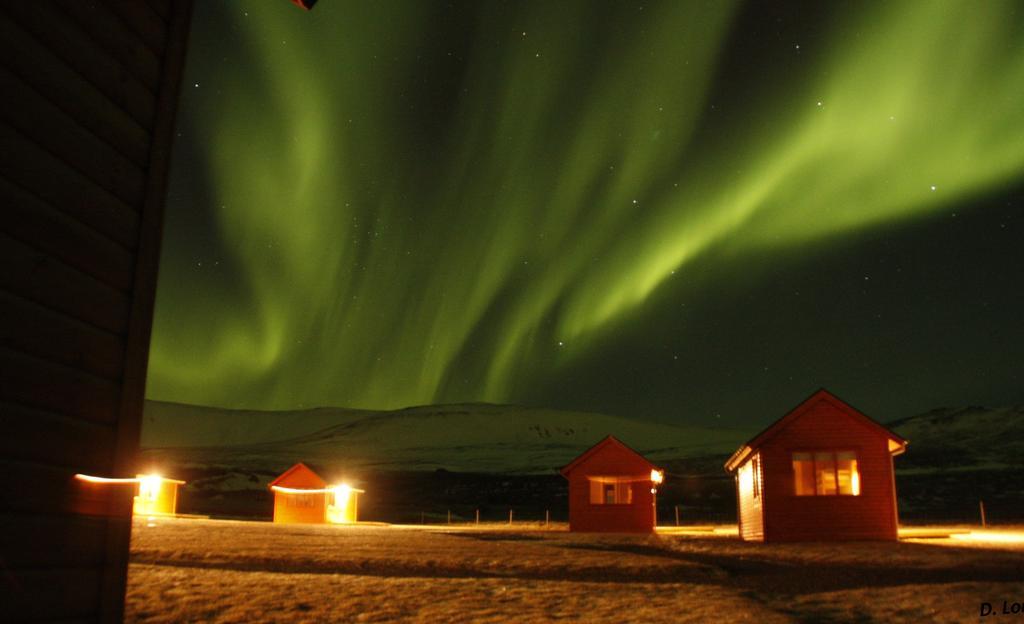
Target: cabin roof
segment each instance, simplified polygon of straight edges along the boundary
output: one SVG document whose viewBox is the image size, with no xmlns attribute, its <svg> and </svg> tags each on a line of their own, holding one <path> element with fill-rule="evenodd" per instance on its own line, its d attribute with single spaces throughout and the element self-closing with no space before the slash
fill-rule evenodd
<svg viewBox="0 0 1024 624">
<path fill-rule="evenodd" d="M 570 472 L 583 463 L 610 445 L 614 445 L 626 450 L 648 466 L 652 470 L 657 470 L 658 468 L 639 453 L 622 442 L 612 435 L 608 435 L 576 458 L 571 462 L 560 470 L 560 474 L 567 477 Z"/>
<path fill-rule="evenodd" d="M 292 480 L 300 476 L 304 473 L 308 476 L 310 476 L 319 481 L 319 487 L 324 488 L 327 484 L 320 475 L 304 463 L 300 462 L 295 464 L 271 482 L 267 487 L 279 486 L 283 486 L 287 487 Z"/>
<path fill-rule="evenodd" d="M 820 388 L 777 421 L 771 424 L 734 452 L 725 464 L 725 469 L 731 472 L 740 466 L 750 454 L 773 438 L 791 423 L 804 416 L 809 408 L 823 400 L 828 401 L 846 413 L 860 420 L 879 435 L 889 440 L 889 451 L 895 456 L 905 451 L 908 441 L 863 413 L 825 389 Z"/>
</svg>

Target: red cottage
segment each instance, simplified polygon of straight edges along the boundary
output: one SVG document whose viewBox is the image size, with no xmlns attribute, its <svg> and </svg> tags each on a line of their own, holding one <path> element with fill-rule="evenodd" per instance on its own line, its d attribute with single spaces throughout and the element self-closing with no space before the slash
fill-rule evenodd
<svg viewBox="0 0 1024 624">
<path fill-rule="evenodd" d="M 278 523 L 325 523 L 326 519 L 328 484 L 315 472 L 303 463 L 297 463 L 270 483 L 269 487 L 274 493 L 274 509 L 273 522 Z"/>
<path fill-rule="evenodd" d="M 569 480 L 569 519 L 571 531 L 653 533 L 656 523 L 655 496 L 656 486 L 662 481 L 663 472 L 613 436 L 608 436 L 563 468 L 560 473 Z"/>
<path fill-rule="evenodd" d="M 907 441 L 874 421 L 822 388 L 736 451 L 725 464 L 725 469 L 735 475 L 737 490 L 737 511 L 740 538 L 748 541 L 897 540 L 898 518 L 892 457 L 905 451 Z"/>
</svg>

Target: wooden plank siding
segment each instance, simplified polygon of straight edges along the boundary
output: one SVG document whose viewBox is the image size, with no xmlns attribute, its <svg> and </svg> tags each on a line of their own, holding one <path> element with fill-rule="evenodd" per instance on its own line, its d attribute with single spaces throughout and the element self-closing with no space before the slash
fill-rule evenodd
<svg viewBox="0 0 1024 624">
<path fill-rule="evenodd" d="M 115 382 L 120 379 L 124 364 L 124 348 L 122 336 L 92 326 L 0 290 L 0 346 L 56 363 Z M 41 325 L 47 327 L 45 332 L 37 330 Z"/>
<path fill-rule="evenodd" d="M 89 3 L 73 0 L 51 0 L 74 21 L 85 32 L 109 54 L 120 61 L 129 72 L 155 93 L 160 83 L 160 59 L 118 16 L 102 3 Z"/>
<path fill-rule="evenodd" d="M 0 513 L 0 522 L 14 530 L 0 533 L 0 552 L 4 553 L 6 564 L 14 568 L 25 568 L 31 566 L 95 567 L 102 563 L 104 543 L 102 532 L 105 519 L 92 517 L 45 514 L 31 515 L 17 515 L 10 513 Z"/>
<path fill-rule="evenodd" d="M 131 303 L 129 295 L 99 281 L 86 273 L 20 241 L 0 232 L 0 262 L 6 269 L 0 273 L 0 289 L 113 333 L 121 335 L 126 331 Z"/>
<path fill-rule="evenodd" d="M 119 108 L 127 113 L 144 128 L 151 127 L 154 119 L 156 102 L 154 91 L 132 76 L 119 59 L 108 54 L 77 26 L 75 22 L 54 6 L 47 3 L 8 2 L 0 4 L 10 20 L 25 33 L 34 39 L 94 86 Z"/>
<path fill-rule="evenodd" d="M 96 182 L 102 188 L 130 206 L 139 204 L 143 195 L 145 172 L 142 166 L 132 162 L 109 145 L 79 125 L 65 113 L 36 92 L 19 77 L 5 68 L 0 68 L 0 88 L 10 100 L 8 104 L 0 109 L 0 119 L 8 123 L 25 136 L 81 174 Z"/>
<path fill-rule="evenodd" d="M 161 17 L 148 3 L 135 0 L 105 0 L 105 4 L 149 47 L 155 52 L 159 54 L 164 51 L 167 36 L 168 22 Z"/>
<path fill-rule="evenodd" d="M 95 601 L 96 589 L 100 584 L 100 575 L 96 567 L 81 568 L 55 568 L 47 570 L 14 570 L 7 582 L 16 587 L 4 609 L 11 616 L 10 621 L 47 621 L 64 622 L 71 618 L 82 618 L 77 621 L 95 621 Z"/>
<path fill-rule="evenodd" d="M 737 450 L 726 464 L 726 470 L 736 472 L 738 520 L 742 539 L 757 541 L 896 540 L 898 533 L 898 520 L 892 455 L 904 452 L 907 442 L 822 388 Z M 851 452 L 856 456 L 856 482 L 851 469 L 847 491 L 839 492 L 838 472 L 822 472 L 838 480 L 830 494 L 812 486 L 807 494 L 797 495 L 794 454 L 836 453 Z M 756 464 L 760 467 L 760 501 L 754 501 L 752 467 Z"/>
<path fill-rule="evenodd" d="M 0 220 L 0 231 L 33 247 L 121 291 L 130 291 L 134 280 L 135 256 L 133 252 L 97 231 L 44 202 L 0 177 L 0 202 L 10 213 L 10 218 Z"/>
<path fill-rule="evenodd" d="M 747 541 L 764 541 L 763 507 L 764 503 L 763 487 L 758 497 L 754 497 L 754 481 L 760 478 L 760 483 L 763 484 L 763 464 L 758 460 L 758 471 L 754 473 L 754 459 L 760 455 L 755 454 L 737 469 L 737 502 L 739 530 L 741 538 Z M 749 478 L 745 477 L 748 470 L 752 473 Z"/>
<path fill-rule="evenodd" d="M 0 145 L 5 146 L 0 152 L 0 176 L 20 187 L 72 217 L 104 234 L 129 249 L 134 249 L 138 243 L 139 215 L 135 210 L 35 143 L 31 139 L 8 124 L 0 121 Z"/>
<path fill-rule="evenodd" d="M 38 41 L 0 10 L 0 63 L 18 75 L 55 105 L 61 108 L 86 128 L 109 143 L 134 162 L 144 165 L 148 164 L 149 134 L 146 128 L 113 102 L 92 83 L 69 66 L 43 43 Z"/>
<path fill-rule="evenodd" d="M 5 371 L 0 380 L 0 400 L 28 407 L 50 411 L 90 422 L 113 424 L 117 422 L 118 400 L 121 390 L 119 381 L 107 380 L 70 367 L 57 364 L 5 347 L 0 347 L 0 367 Z"/>
<path fill-rule="evenodd" d="M 44 463 L 90 474 L 107 474 L 113 470 L 113 460 L 109 452 L 116 438 L 115 426 L 107 423 L 99 423 L 4 401 L 0 403 L 0 423 L 6 435 L 0 437 L 0 457 L 16 460 Z"/>
<path fill-rule="evenodd" d="M 656 523 L 654 497 L 650 475 L 655 466 L 610 435 L 562 470 L 563 476 L 568 480 L 569 492 L 569 522 L 571 531 L 649 533 L 654 531 Z M 592 504 L 590 477 L 614 477 L 636 479 L 630 484 L 632 491 L 632 504 Z"/>
<path fill-rule="evenodd" d="M 765 490 L 772 504 L 765 510 L 766 535 L 769 541 L 784 541 L 814 539 L 897 539 L 895 498 L 893 490 L 892 458 L 885 438 L 826 400 L 809 407 L 806 416 L 795 420 L 760 450 L 765 474 Z M 816 450 L 829 451 L 856 451 L 862 493 L 858 496 L 795 496 L 791 453 Z"/>
<path fill-rule="evenodd" d="M 0 86 L 6 98 L 0 110 L 0 408 L 0 469 L 6 478 L 0 492 L 0 620 L 116 622 L 122 620 L 133 488 L 92 486 L 72 478 L 78 472 L 115 476 L 135 474 L 166 180 L 192 0 L 55 0 L 0 3 Z"/>
</svg>

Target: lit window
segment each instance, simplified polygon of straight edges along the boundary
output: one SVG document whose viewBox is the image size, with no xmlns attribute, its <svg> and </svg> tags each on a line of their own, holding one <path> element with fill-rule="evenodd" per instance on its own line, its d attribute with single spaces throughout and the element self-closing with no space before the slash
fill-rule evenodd
<svg viewBox="0 0 1024 624">
<path fill-rule="evenodd" d="M 590 503 L 596 505 L 632 504 L 633 500 L 633 490 L 631 481 L 621 480 L 613 478 L 594 478 L 589 479 L 590 487 Z"/>
<path fill-rule="evenodd" d="M 837 493 L 836 470 L 835 458 L 834 453 L 828 452 L 818 452 L 814 454 L 815 472 L 815 486 L 817 495 L 834 495 Z"/>
<path fill-rule="evenodd" d="M 836 453 L 837 478 L 839 495 L 860 495 L 860 480 L 856 453 L 847 451 Z"/>
<path fill-rule="evenodd" d="M 809 453 L 794 453 L 792 461 L 794 474 L 795 494 L 799 496 L 815 495 L 814 468 L 813 456 Z"/>
<path fill-rule="evenodd" d="M 821 451 L 813 453 L 805 452 L 791 454 L 794 478 L 794 492 L 797 496 L 860 495 L 860 480 L 856 453 L 852 451 Z"/>
</svg>

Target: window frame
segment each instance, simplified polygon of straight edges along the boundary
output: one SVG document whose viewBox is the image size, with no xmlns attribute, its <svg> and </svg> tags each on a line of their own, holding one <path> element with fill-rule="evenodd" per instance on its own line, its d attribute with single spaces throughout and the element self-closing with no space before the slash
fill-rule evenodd
<svg viewBox="0 0 1024 624">
<path fill-rule="evenodd" d="M 588 503 L 590 506 L 603 508 L 614 507 L 627 507 L 635 505 L 637 501 L 633 487 L 638 480 L 634 478 L 624 478 L 616 481 L 586 477 L 588 485 Z M 607 492 L 606 488 L 611 484 L 613 487 L 613 491 L 617 501 L 620 487 L 625 491 L 626 501 L 610 503 L 606 501 Z M 596 482 L 600 487 L 601 495 L 596 502 L 593 496 L 593 488 Z"/>
<path fill-rule="evenodd" d="M 860 477 L 861 471 L 861 449 L 857 447 L 832 447 L 830 448 L 807 448 L 793 449 L 789 450 L 790 481 L 792 489 L 790 495 L 802 499 L 845 497 L 857 497 L 862 496 L 864 492 L 863 481 Z M 858 485 L 857 492 L 843 493 L 840 488 L 839 475 L 839 454 L 851 453 L 855 462 Z M 799 454 L 810 455 L 811 473 L 814 486 L 814 492 L 810 494 L 797 494 L 797 474 L 795 468 L 796 461 L 795 456 Z M 835 493 L 823 493 L 818 491 L 818 465 L 817 454 L 831 454 L 832 472 Z"/>
</svg>

